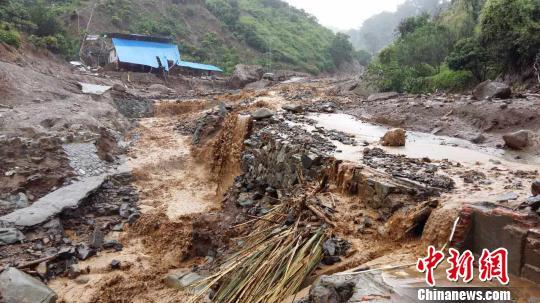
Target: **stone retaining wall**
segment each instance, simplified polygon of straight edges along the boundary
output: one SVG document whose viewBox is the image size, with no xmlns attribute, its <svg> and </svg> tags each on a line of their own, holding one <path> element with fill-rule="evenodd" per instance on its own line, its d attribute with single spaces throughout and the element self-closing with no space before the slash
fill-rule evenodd
<svg viewBox="0 0 540 303">
<path fill-rule="evenodd" d="M 414 183 L 398 180 L 385 173 L 379 172 L 362 164 L 337 160 L 333 157 L 317 150 L 317 146 L 306 143 L 303 139 L 305 134 L 282 133 L 264 129 L 258 133 L 254 133 L 245 143 L 246 148 L 242 157 L 242 169 L 248 179 L 255 180 L 278 189 L 288 188 L 302 181 L 317 181 L 326 182 L 328 186 L 339 191 L 345 195 L 358 197 L 359 202 L 371 208 L 378 210 L 387 218 L 400 208 L 415 206 L 428 195 L 423 187 Z"/>
</svg>

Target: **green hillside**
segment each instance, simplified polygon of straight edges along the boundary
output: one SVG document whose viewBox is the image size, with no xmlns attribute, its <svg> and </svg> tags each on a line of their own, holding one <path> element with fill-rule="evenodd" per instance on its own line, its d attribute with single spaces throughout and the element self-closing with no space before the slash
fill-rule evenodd
<svg viewBox="0 0 540 303">
<path fill-rule="evenodd" d="M 479 82 L 489 79 L 505 78 L 517 82 L 525 82 L 534 78 L 533 64 L 540 61 L 540 0 L 453 0 L 448 9 L 435 16 L 427 14 L 403 19 L 396 29 L 397 38 L 394 42 L 382 50 L 377 58 L 369 65 L 367 77 L 379 90 L 390 91 L 426 92 L 439 90 L 456 91 L 467 89 Z"/>
<path fill-rule="evenodd" d="M 181 48 L 182 56 L 190 59 L 221 66 L 229 73 L 236 63 L 255 63 L 263 65 L 268 69 L 292 69 L 314 73 L 333 70 L 342 59 L 334 56 L 343 52 L 331 49 L 342 45 L 333 41 L 341 39 L 329 30 L 320 25 L 314 17 L 279 0 L 85 0 L 0 0 L 0 40 L 15 45 L 20 44 L 20 33 L 27 37 L 30 42 L 61 54 L 68 58 L 76 57 L 78 42 L 87 29 L 89 33 L 118 32 L 161 35 L 174 37 Z M 345 57 L 352 56 L 348 52 Z"/>
</svg>

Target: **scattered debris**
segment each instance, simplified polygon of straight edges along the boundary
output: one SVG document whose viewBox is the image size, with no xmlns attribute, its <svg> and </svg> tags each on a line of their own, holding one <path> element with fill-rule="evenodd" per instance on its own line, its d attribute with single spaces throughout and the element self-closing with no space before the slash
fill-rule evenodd
<svg viewBox="0 0 540 303">
<path fill-rule="evenodd" d="M 517 200 L 519 197 L 519 195 L 514 192 L 510 192 L 496 198 L 496 202 L 507 202 L 513 200 Z"/>
<path fill-rule="evenodd" d="M 512 159 L 500 159 L 495 144 L 501 133 L 530 126 L 536 114 L 537 98 L 472 102 L 470 97 L 457 94 L 410 95 L 393 93 L 374 94 L 365 101 L 334 88 L 336 80 L 299 77 L 280 83 L 295 73 L 262 74 L 258 67 L 239 67 L 231 80 L 208 78 L 217 89 L 190 81 L 183 87 L 185 79 L 172 76 L 165 82 L 152 75 L 110 73 L 94 82 L 111 84 L 112 90 L 98 98 L 74 91 L 76 101 L 69 100 L 70 112 L 81 113 L 86 108 L 110 103 L 113 111 L 131 119 L 124 129 L 115 125 L 118 117 L 105 110 L 94 116 L 113 121 L 107 125 L 61 119 L 48 116 L 36 125 L 55 135 L 49 137 L 35 136 L 36 128 L 21 129 L 31 141 L 1 135 L 0 176 L 7 189 L 0 193 L 0 238 L 2 267 L 16 266 L 43 279 L 66 301 L 64 290 L 90 289 L 92 300 L 107 301 L 120 292 L 128 302 L 141 295 L 150 297 L 168 285 L 167 301 L 185 302 L 187 292 L 196 291 L 196 297 L 217 302 L 280 302 L 323 274 L 349 268 L 381 254 L 416 251 L 427 232 L 437 230 L 455 213 L 462 200 L 492 197 L 505 206 L 492 213 L 479 213 L 473 220 L 485 220 L 487 227 L 500 229 L 505 241 L 516 235 L 524 246 L 533 240 L 540 207 L 538 180 L 532 184 L 530 199 L 527 184 L 538 178 L 534 148 L 505 153 L 523 158 L 511 168 Z M 303 302 L 342 302 L 369 299 L 389 300 L 388 287 L 375 278 L 342 281 L 333 276 L 320 278 Z M 431 136 L 444 156 L 448 146 L 480 154 L 481 161 L 473 163 L 429 155 L 425 158 L 393 154 L 414 149 L 416 134 L 428 136 L 430 130 L 442 136 Z M 351 114 L 382 129 L 371 137 L 360 137 L 357 131 L 336 127 L 347 122 L 336 119 L 323 127 L 315 118 L 325 114 L 332 118 Z M 127 154 L 136 168 L 132 176 L 116 171 L 113 178 L 102 176 Z M 384 146 L 409 146 L 403 149 L 377 148 L 379 138 L 391 127 L 405 126 L 412 131 L 394 129 L 381 139 Z M 534 278 L 536 264 L 524 257 L 523 276 Z M 527 225 L 499 223 L 500 214 L 515 210 L 510 217 Z M 357 91 L 362 81 L 358 80 L 343 82 L 347 92 Z M 31 104 L 53 103 L 60 95 L 42 96 Z M 91 262 L 78 262 L 98 255 L 102 267 L 95 272 Z M 221 92 L 225 85 L 260 89 Z M 209 183 L 210 191 L 184 191 Z M 474 237 L 478 242 L 490 240 L 483 231 Z M 158 280 L 169 268 L 190 268 L 173 272 Z M 130 266 L 132 254 L 139 261 L 145 266 Z M 36 195 L 35 185 L 47 183 Z M 88 175 L 103 178 L 89 183 Z M 10 161 L 18 153 L 24 161 Z M 58 170 L 62 175 L 47 179 Z M 503 187 L 507 194 L 498 197 Z M 85 79 L 99 76 L 86 74 Z"/>
<path fill-rule="evenodd" d="M 323 250 L 322 245 L 325 240 L 325 236 L 322 230 L 318 228 L 299 227 L 299 220 L 290 225 L 283 225 L 288 216 L 284 215 L 294 211 L 297 207 L 303 205 L 301 200 L 283 202 L 255 220 L 250 233 L 244 240 L 251 245 L 240 247 L 234 255 L 234 261 L 224 263 L 219 271 L 195 284 L 199 291 L 189 302 L 193 302 L 205 295 L 208 290 L 217 285 L 217 289 L 212 299 L 215 303 L 226 302 L 248 303 L 258 301 L 273 303 L 281 302 L 298 290 L 305 279 L 317 266 L 323 257 Z"/>
<path fill-rule="evenodd" d="M 52 217 L 58 214 L 63 210 L 67 208 L 72 208 L 78 205 L 80 201 L 87 197 L 98 188 L 104 182 L 106 175 L 89 177 L 57 190 L 40 199 L 28 207 L 17 210 L 9 214 L 0 217 L 0 221 L 8 222 L 20 226 L 30 227 L 43 223 Z"/>
<path fill-rule="evenodd" d="M 0 228 L 0 246 L 5 245 L 16 243 L 25 240 L 25 236 L 22 232 L 15 228 Z"/>
<path fill-rule="evenodd" d="M 396 97 L 400 95 L 399 94 L 395 92 L 382 92 L 384 93 L 379 93 L 370 95 L 367 100 L 369 102 L 381 101 L 391 99 Z"/>
</svg>

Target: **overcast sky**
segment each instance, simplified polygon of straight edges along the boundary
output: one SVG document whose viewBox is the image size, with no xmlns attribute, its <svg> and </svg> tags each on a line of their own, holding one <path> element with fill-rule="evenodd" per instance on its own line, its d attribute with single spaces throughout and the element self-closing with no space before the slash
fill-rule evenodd
<svg viewBox="0 0 540 303">
<path fill-rule="evenodd" d="M 363 21 L 375 14 L 385 11 L 395 11 L 398 4 L 404 2 L 404 0 L 284 0 L 295 7 L 303 9 L 307 12 L 317 17 L 320 23 L 325 26 L 340 29 L 348 29 L 360 27 Z"/>
</svg>

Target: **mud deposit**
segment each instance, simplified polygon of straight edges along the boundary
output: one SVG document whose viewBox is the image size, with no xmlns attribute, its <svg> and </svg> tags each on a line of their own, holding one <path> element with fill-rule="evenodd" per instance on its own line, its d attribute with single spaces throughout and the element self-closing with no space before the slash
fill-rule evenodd
<svg viewBox="0 0 540 303">
<path fill-rule="evenodd" d="M 52 141 L 46 159 L 37 159 L 32 143 L 13 142 L 0 159 L 9 167 L 10 176 L 2 169 L 3 178 L 13 177 L 1 187 L 11 194 L 2 197 L 1 216 L 30 206 L 34 201 L 67 184 L 105 173 L 104 181 L 72 207 L 62 209 L 42 223 L 24 227 L 4 222 L 2 228 L 20 237 L 0 248 L 0 266 L 15 267 L 41 279 L 56 293 L 60 302 L 294 302 L 320 302 L 316 294 L 321 287 L 336 291 L 343 276 L 352 275 L 351 297 L 338 302 L 355 302 L 365 300 L 366 286 L 386 275 L 388 283 L 382 289 L 389 292 L 415 284 L 423 277 L 410 268 L 428 245 L 469 248 L 477 255 L 479 247 L 474 243 L 506 247 L 520 260 L 511 260 L 512 283 L 526 290 L 519 293 L 523 300 L 537 300 L 539 227 L 540 223 L 538 196 L 531 197 L 531 184 L 539 179 L 540 157 L 534 148 L 514 152 L 499 145 L 498 134 L 515 130 L 500 123 L 496 133 L 484 129 L 486 141 L 480 144 L 446 131 L 438 132 L 408 125 L 409 118 L 398 124 L 374 118 L 382 109 L 374 110 L 373 102 L 335 93 L 333 81 L 298 78 L 266 89 L 175 97 L 169 95 L 147 99 L 148 92 L 126 92 L 114 98 L 132 124 L 121 136 L 101 134 L 95 148 L 81 141 L 62 146 Z M 379 140 L 395 125 L 406 128 L 405 147 L 383 147 Z M 462 119 L 459 130 L 462 134 L 479 132 L 477 127 Z M 16 164 L 5 159 L 19 150 L 25 154 Z M 450 233 L 457 218 L 455 237 L 449 242 Z M 46 174 L 46 166 L 52 173 L 61 166 L 63 174 Z M 389 108 L 392 99 L 381 101 L 381 108 Z M 18 187 L 25 188 L 26 200 L 16 192 Z M 492 237 L 486 228 L 496 229 L 498 237 Z M 126 107 L 128 100 L 136 100 L 136 106 Z M 394 105 L 402 103 L 403 96 L 397 96 Z M 120 163 L 129 169 L 118 173 Z M 405 106 L 403 115 L 412 115 Z M 382 266 L 394 269 L 381 272 Z M 384 293 L 377 298 L 389 299 Z M 517 99 L 516 106 L 526 101 Z"/>
</svg>

